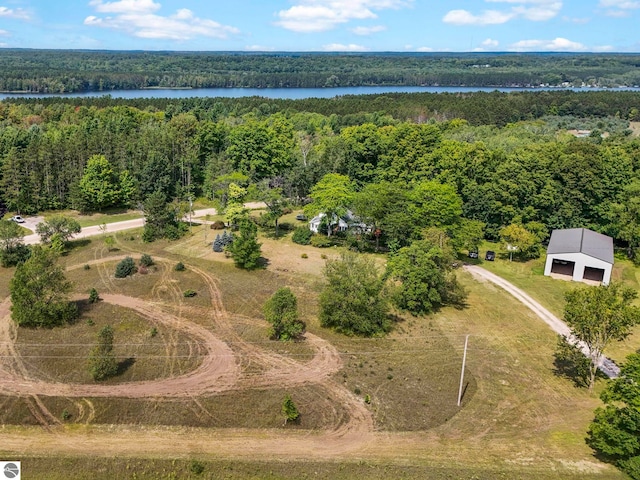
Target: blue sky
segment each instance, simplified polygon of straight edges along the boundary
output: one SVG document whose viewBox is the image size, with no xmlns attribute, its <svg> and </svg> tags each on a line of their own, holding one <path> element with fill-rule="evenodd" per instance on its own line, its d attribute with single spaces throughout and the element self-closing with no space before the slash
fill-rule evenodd
<svg viewBox="0 0 640 480">
<path fill-rule="evenodd" d="M 60 0 L 0 0 L 0 47 L 137 50 L 264 51 L 503 51 L 640 52 L 640 0 L 456 0 L 438 1 L 416 0 Z"/>
</svg>

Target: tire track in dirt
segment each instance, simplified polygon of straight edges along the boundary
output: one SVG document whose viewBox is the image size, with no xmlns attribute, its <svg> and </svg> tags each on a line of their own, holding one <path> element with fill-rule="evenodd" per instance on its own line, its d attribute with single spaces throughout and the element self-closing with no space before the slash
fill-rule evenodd
<svg viewBox="0 0 640 480">
<path fill-rule="evenodd" d="M 208 329 L 181 317 L 186 313 L 179 307 L 179 316 L 167 312 L 163 305 L 117 294 L 102 294 L 103 301 L 132 309 L 151 322 L 158 322 L 182 331 L 200 340 L 206 352 L 201 366 L 186 374 L 161 380 L 136 382 L 114 385 L 86 385 L 39 381 L 5 371 L 0 380 L 0 392 L 22 395 L 38 395 L 80 397 L 114 397 L 137 398 L 164 397 L 186 397 L 252 388 L 279 388 L 315 384 L 321 386 L 341 409 L 344 413 L 334 429 L 323 431 L 319 444 L 328 447 L 325 442 L 330 439 L 332 448 L 337 452 L 349 448 L 355 448 L 370 440 L 373 429 L 373 417 L 362 401 L 341 385 L 331 380 L 331 376 L 342 367 L 342 360 L 336 349 L 328 342 L 312 334 L 306 334 L 306 340 L 316 352 L 310 362 L 302 363 L 282 355 L 266 351 L 258 346 L 244 340 L 234 329 L 230 315 L 226 312 L 216 280 L 208 272 L 190 265 L 191 270 L 200 276 L 210 294 L 211 306 L 207 313 L 215 328 L 216 336 Z M 265 371 L 259 374 L 242 373 L 241 361 L 244 357 L 264 366 Z M 0 307 L 0 333 L 6 330 L 9 319 L 8 302 L 3 302 L 4 310 Z M 96 259 L 92 263 L 118 260 L 125 256 Z M 169 262 L 165 258 L 157 261 Z M 175 304 L 166 307 L 175 308 Z"/>
</svg>

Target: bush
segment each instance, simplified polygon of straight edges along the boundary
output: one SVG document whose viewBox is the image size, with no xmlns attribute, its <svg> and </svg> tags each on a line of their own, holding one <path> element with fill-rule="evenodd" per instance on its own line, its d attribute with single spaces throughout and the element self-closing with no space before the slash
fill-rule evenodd
<svg viewBox="0 0 640 480">
<path fill-rule="evenodd" d="M 23 244 L 19 244 L 14 247 L 2 250 L 0 253 L 0 265 L 3 267 L 12 267 L 25 262 L 29 258 L 31 254 L 31 250 L 28 246 Z"/>
<path fill-rule="evenodd" d="M 140 260 L 140 265 L 147 267 L 151 266 L 154 263 L 152 258 L 151 256 L 147 254 L 143 254 Z"/>
<path fill-rule="evenodd" d="M 221 230 L 225 229 L 225 225 L 224 222 L 217 220 L 219 221 L 215 221 L 211 224 L 210 228 L 216 230 Z"/>
<path fill-rule="evenodd" d="M 144 266 L 140 266 L 137 270 L 137 272 L 143 275 L 146 275 L 148 272 L 148 268 Z"/>
<path fill-rule="evenodd" d="M 177 271 L 185 271 L 186 269 L 185 265 L 181 262 L 179 262 L 175 265 L 174 270 Z"/>
<path fill-rule="evenodd" d="M 327 248 L 332 246 L 336 244 L 335 243 L 334 241 L 328 237 L 321 235 L 316 235 L 311 237 L 311 245 L 318 248 Z"/>
<path fill-rule="evenodd" d="M 308 254 L 304 253 L 302 253 L 301 256 L 301 258 L 305 259 L 308 258 Z"/>
<path fill-rule="evenodd" d="M 183 292 L 183 296 L 186 298 L 190 298 L 196 296 L 197 294 L 197 292 L 196 291 L 192 289 L 188 289 Z"/>
<path fill-rule="evenodd" d="M 204 464 L 196 460 L 192 460 L 190 466 L 190 470 L 192 474 L 198 475 L 202 474 L 204 472 L 205 468 Z"/>
<path fill-rule="evenodd" d="M 135 265 L 134 261 L 131 257 L 127 257 L 119 262 L 116 267 L 115 276 L 117 278 L 124 278 L 135 273 L 136 273 L 137 269 Z"/>
<path fill-rule="evenodd" d="M 308 227 L 300 226 L 295 229 L 291 240 L 295 243 L 303 245 L 310 245 L 313 233 L 310 231 Z"/>
<path fill-rule="evenodd" d="M 90 270 L 90 268 L 91 268 L 89 264 L 84 264 L 83 267 L 84 270 Z"/>
</svg>

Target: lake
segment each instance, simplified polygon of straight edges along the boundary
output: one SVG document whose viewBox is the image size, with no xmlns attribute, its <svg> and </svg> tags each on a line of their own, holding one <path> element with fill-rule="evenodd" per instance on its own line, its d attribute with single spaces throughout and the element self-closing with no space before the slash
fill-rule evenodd
<svg viewBox="0 0 640 480">
<path fill-rule="evenodd" d="M 108 95 L 117 98 L 131 99 L 136 98 L 193 98 L 216 97 L 234 98 L 254 96 L 279 99 L 332 98 L 337 96 L 354 95 L 396 93 L 454 93 L 491 92 L 495 91 L 508 92 L 546 90 L 561 90 L 565 88 L 541 87 L 537 88 L 453 87 L 441 87 L 427 86 L 423 87 L 403 86 L 364 86 L 362 87 L 306 88 L 214 88 L 192 89 L 162 89 L 120 90 L 96 92 L 84 92 L 61 94 L 0 93 L 0 100 L 8 98 L 40 98 L 57 97 L 61 98 L 70 97 L 78 98 L 97 97 Z M 613 89 L 589 88 L 570 88 L 575 91 L 609 90 L 614 91 L 625 90 L 640 91 L 639 87 L 624 87 Z"/>
</svg>

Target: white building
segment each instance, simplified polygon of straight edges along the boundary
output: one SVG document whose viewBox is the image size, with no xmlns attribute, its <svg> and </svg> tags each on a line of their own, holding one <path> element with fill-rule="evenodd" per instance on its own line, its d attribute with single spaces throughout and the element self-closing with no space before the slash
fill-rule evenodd
<svg viewBox="0 0 640 480">
<path fill-rule="evenodd" d="M 332 232 L 342 231 L 341 232 L 351 229 L 358 232 L 370 232 L 370 227 L 363 223 L 349 210 L 347 210 L 346 214 L 339 218 L 334 214 L 331 223 Z M 309 221 L 309 227 L 312 232 L 319 233 L 319 229 L 324 220 L 322 220 L 326 217 L 326 213 L 320 213 Z"/>
<path fill-rule="evenodd" d="M 547 251 L 544 275 L 576 281 L 585 281 L 589 283 L 600 283 L 606 285 L 610 283 L 614 260 L 613 241 L 611 237 L 583 228 L 553 230 Z"/>
</svg>

